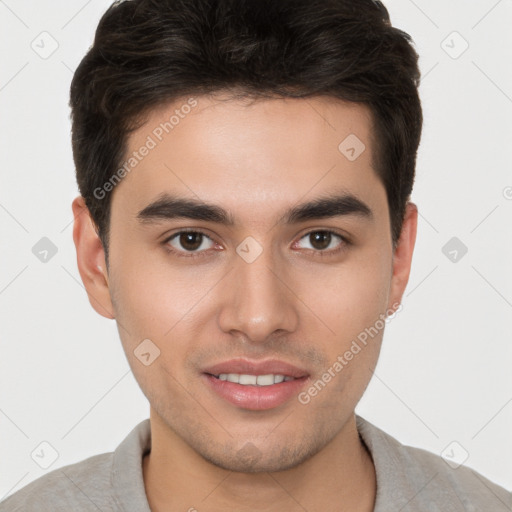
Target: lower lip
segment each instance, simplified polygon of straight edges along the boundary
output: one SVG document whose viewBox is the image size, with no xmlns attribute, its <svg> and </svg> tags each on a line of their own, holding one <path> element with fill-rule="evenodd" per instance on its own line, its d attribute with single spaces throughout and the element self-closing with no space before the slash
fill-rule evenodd
<svg viewBox="0 0 512 512">
<path fill-rule="evenodd" d="M 268 410 L 280 406 L 294 396 L 296 396 L 304 385 L 307 378 L 304 377 L 267 386 L 242 385 L 224 380 L 221 380 L 209 374 L 203 374 L 208 384 L 215 393 L 232 404 L 241 408 L 251 410 Z"/>
</svg>

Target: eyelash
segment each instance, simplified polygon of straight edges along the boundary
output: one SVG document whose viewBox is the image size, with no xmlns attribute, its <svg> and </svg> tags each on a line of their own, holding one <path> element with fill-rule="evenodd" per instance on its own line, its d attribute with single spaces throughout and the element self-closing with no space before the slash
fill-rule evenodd
<svg viewBox="0 0 512 512">
<path fill-rule="evenodd" d="M 184 233 L 189 233 L 200 234 L 213 241 L 211 237 L 199 229 L 184 229 L 175 233 L 174 233 L 161 242 L 167 252 L 178 257 L 193 258 L 208 256 L 207 255 L 208 250 L 204 250 L 197 252 L 178 251 L 172 248 L 169 244 L 171 240 Z M 308 232 L 301 236 L 299 240 L 300 240 L 314 233 L 327 233 L 332 234 L 340 238 L 342 242 L 339 248 L 327 250 L 321 250 L 307 249 L 308 251 L 312 251 L 316 256 L 321 257 L 332 256 L 336 255 L 352 244 L 346 237 L 335 231 L 326 229 L 317 229 Z"/>
</svg>

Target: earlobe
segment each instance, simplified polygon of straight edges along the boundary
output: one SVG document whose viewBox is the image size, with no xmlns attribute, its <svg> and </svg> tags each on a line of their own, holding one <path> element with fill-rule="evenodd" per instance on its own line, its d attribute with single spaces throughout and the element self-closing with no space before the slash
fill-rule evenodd
<svg viewBox="0 0 512 512">
<path fill-rule="evenodd" d="M 388 308 L 392 308 L 393 304 L 401 303 L 401 300 L 409 279 L 417 231 L 418 208 L 414 203 L 410 202 L 406 204 L 406 211 L 399 241 L 393 256 L 393 271 Z"/>
<path fill-rule="evenodd" d="M 77 255 L 77 263 L 80 275 L 88 295 L 89 300 L 93 308 L 101 315 L 107 318 L 111 319 L 115 318 L 112 305 L 106 269 L 104 249 L 100 239 L 97 233 L 89 211 L 82 196 L 79 196 L 72 201 L 72 208 L 74 217 L 73 238 L 75 244 Z"/>
</svg>

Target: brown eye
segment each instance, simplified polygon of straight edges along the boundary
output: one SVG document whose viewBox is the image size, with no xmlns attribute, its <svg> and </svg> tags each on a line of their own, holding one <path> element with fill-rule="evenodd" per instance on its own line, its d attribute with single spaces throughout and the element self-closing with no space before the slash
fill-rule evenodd
<svg viewBox="0 0 512 512">
<path fill-rule="evenodd" d="M 210 238 L 203 233 L 195 231 L 182 231 L 177 233 L 176 233 L 167 240 L 167 242 L 176 252 L 200 252 L 205 249 L 209 249 L 207 241 L 213 242 Z M 197 250 L 201 248 L 201 251 Z"/>
<path fill-rule="evenodd" d="M 198 249 L 201 245 L 203 235 L 198 233 L 183 233 L 179 235 L 178 239 L 181 246 L 187 250 L 193 251 Z"/>
<path fill-rule="evenodd" d="M 302 248 L 311 249 L 318 252 L 335 252 L 341 248 L 348 243 L 342 236 L 327 230 L 316 230 L 308 233 L 301 238 L 301 241 L 304 240 L 310 244 L 302 247 Z M 300 248 L 300 241 L 299 246 Z"/>
<path fill-rule="evenodd" d="M 327 232 L 315 232 L 308 235 L 310 238 L 311 243 L 314 248 L 320 250 L 324 250 L 328 248 L 330 244 L 332 237 L 331 233 Z"/>
</svg>

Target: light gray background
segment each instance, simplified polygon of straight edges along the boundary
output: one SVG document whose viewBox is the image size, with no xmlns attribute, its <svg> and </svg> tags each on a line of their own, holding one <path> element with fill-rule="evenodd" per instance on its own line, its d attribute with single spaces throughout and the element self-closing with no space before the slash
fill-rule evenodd
<svg viewBox="0 0 512 512">
<path fill-rule="evenodd" d="M 469 454 L 465 463 L 504 487 L 512 490 L 512 327 L 512 171 L 512 1 L 387 0 L 393 24 L 411 34 L 418 49 L 423 79 L 420 90 L 425 118 L 413 199 L 420 211 L 417 243 L 410 281 L 403 300 L 403 309 L 387 327 L 379 366 L 357 412 L 403 442 L 457 459 Z M 77 195 L 71 151 L 68 93 L 72 73 L 91 44 L 98 19 L 111 2 L 104 0 L 0 1 L 1 66 L 0 73 L 0 219 L 2 234 L 0 277 L 0 499 L 51 470 L 115 448 L 134 425 L 149 415 L 148 404 L 130 372 L 114 322 L 98 316 L 89 304 L 77 270 L 72 234 L 71 200 Z M 40 238 L 49 237 L 59 251 L 44 264 L 31 251 Z M 455 236 L 469 249 L 454 263 L 441 250 Z M 46 471 L 31 458 L 34 449 L 40 463 L 51 463 L 52 450 L 40 442 L 49 442 L 59 456 Z M 59 46 L 51 56 L 37 54 L 52 50 L 52 37 Z M 466 40 L 470 47 L 459 56 Z"/>
</svg>

